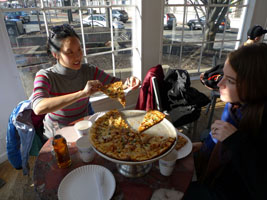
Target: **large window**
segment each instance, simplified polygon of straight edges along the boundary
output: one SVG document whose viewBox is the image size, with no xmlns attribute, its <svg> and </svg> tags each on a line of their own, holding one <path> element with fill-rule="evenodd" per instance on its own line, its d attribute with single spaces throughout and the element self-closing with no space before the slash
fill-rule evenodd
<svg viewBox="0 0 267 200">
<path fill-rule="evenodd" d="M 212 0 L 167 0 L 155 1 L 127 0 L 55 0 L 35 0 L 21 1 L 9 1 L 1 4 L 1 11 L 5 18 L 5 23 L 16 62 L 27 95 L 31 95 L 34 75 L 39 69 L 49 67 L 55 60 L 48 58 L 46 52 L 46 43 L 49 27 L 67 23 L 74 27 L 81 38 L 84 52 L 84 62 L 91 63 L 111 74 L 121 78 L 127 77 L 133 73 L 133 69 L 141 74 L 143 79 L 148 67 L 153 66 L 146 60 L 160 60 L 164 67 L 181 68 L 198 73 L 212 67 L 214 61 L 223 62 L 228 53 L 237 47 L 242 33 L 246 11 L 251 4 L 249 0 L 221 0 L 219 5 Z M 160 40 L 162 51 L 156 51 L 160 45 L 153 46 Z M 159 31 L 163 32 L 162 37 L 156 37 Z M 144 5 L 145 12 L 140 9 L 139 4 Z M 151 12 L 153 16 L 148 16 L 147 12 Z M 134 65 L 132 61 L 142 63 Z M 138 53 L 139 58 L 132 58 Z M 162 16 L 162 20 L 157 16 Z M 142 69 L 138 68 L 141 64 Z"/>
<path fill-rule="evenodd" d="M 163 33 L 163 51 L 162 60 L 164 64 L 174 68 L 180 68 L 198 72 L 204 71 L 216 62 L 224 62 L 227 54 L 236 48 L 236 43 L 240 41 L 238 37 L 238 33 L 242 28 L 245 12 L 248 6 L 248 1 L 244 0 L 230 0 L 214 1 L 210 0 L 206 1 L 200 0 L 170 0 L 165 1 L 164 18 L 164 23 L 165 29 Z M 167 22 L 171 24 L 175 21 L 172 26 L 166 27 Z"/>
<path fill-rule="evenodd" d="M 62 1 L 58 0 L 34 0 L 24 1 L 8 1 L 1 4 L 2 12 L 12 48 L 23 85 L 27 96 L 31 95 L 35 73 L 40 69 L 50 67 L 55 61 L 53 58 L 47 57 L 46 48 L 46 43 L 50 27 L 65 24 L 70 24 L 75 30 L 81 38 L 84 54 L 84 62 L 93 64 L 104 70 L 112 75 L 122 78 L 128 77 L 132 72 L 132 22 L 135 10 L 133 1 L 129 0 L 117 0 L 113 1 L 103 0 L 66 0 Z"/>
</svg>

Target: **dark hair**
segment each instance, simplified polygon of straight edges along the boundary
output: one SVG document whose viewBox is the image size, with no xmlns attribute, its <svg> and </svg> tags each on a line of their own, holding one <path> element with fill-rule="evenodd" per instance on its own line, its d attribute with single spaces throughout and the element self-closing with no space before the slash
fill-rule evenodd
<svg viewBox="0 0 267 200">
<path fill-rule="evenodd" d="M 80 40 L 79 36 L 77 34 L 72 27 L 68 24 L 62 24 L 64 25 L 56 26 L 52 27 L 49 32 L 49 37 L 47 43 L 47 52 L 50 56 L 51 52 L 59 53 L 57 52 L 59 52 L 62 45 L 62 42 L 65 38 L 70 37 L 76 37 Z"/>
<path fill-rule="evenodd" d="M 237 85 L 237 91 L 240 101 L 245 104 L 242 111 L 242 118 L 240 122 L 239 127 L 241 130 L 257 132 L 259 130 L 261 122 L 265 101 L 267 100 L 267 92 L 266 85 L 261 82 L 266 79 L 267 75 L 267 44 L 263 43 L 256 44 L 252 44 L 247 46 L 243 46 L 236 50 L 230 53 L 228 57 L 230 65 L 232 66 L 233 70 L 237 73 L 237 77 L 236 81 Z"/>
<path fill-rule="evenodd" d="M 267 30 L 263 29 L 262 26 L 258 25 L 255 25 L 249 29 L 247 33 L 248 39 L 254 40 L 256 37 L 259 37 L 265 34 L 266 32 L 267 34 Z"/>
</svg>

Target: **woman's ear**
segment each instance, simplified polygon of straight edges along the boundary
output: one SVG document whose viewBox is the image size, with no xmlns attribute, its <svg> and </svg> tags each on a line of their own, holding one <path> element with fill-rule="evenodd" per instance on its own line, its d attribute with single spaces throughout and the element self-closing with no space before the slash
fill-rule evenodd
<svg viewBox="0 0 267 200">
<path fill-rule="evenodd" d="M 52 52 L 51 52 L 53 57 L 57 59 L 59 58 L 59 57 L 58 53 Z"/>
<path fill-rule="evenodd" d="M 262 36 L 258 36 L 256 37 L 255 37 L 254 41 L 257 42 L 259 42 L 261 40 Z"/>
</svg>

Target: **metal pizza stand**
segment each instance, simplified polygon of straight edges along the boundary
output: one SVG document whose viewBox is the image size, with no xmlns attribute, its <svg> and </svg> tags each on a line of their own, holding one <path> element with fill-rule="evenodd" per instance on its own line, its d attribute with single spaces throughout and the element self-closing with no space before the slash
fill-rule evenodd
<svg viewBox="0 0 267 200">
<path fill-rule="evenodd" d="M 177 134 L 175 128 L 172 124 L 171 122 L 164 118 L 161 122 L 146 130 L 145 133 L 155 135 L 160 135 L 168 137 L 175 137 L 176 139 L 174 143 L 172 145 L 167 151 L 160 155 L 151 159 L 143 161 L 128 161 L 118 160 L 110 157 L 104 154 L 99 151 L 93 146 L 94 150 L 101 156 L 106 159 L 112 162 L 116 163 L 117 168 L 119 172 L 123 175 L 127 177 L 139 177 L 143 176 L 149 172 L 152 167 L 152 163 L 156 161 L 165 156 L 171 152 L 175 146 L 177 141 Z M 146 112 L 147 111 L 137 110 L 124 110 L 126 111 L 121 111 L 122 114 L 127 123 L 135 130 L 137 130 L 143 119 Z M 107 112 L 98 112 L 88 119 L 93 122 L 106 113 Z"/>
</svg>

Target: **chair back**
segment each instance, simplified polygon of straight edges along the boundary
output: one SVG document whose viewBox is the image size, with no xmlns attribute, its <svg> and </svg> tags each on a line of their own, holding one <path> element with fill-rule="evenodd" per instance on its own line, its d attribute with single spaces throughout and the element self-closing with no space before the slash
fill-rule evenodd
<svg viewBox="0 0 267 200">
<path fill-rule="evenodd" d="M 156 105 L 157 109 L 158 110 L 162 112 L 163 112 L 162 102 L 160 94 L 159 86 L 158 85 L 157 79 L 154 75 L 151 79 L 152 81 L 153 89 L 155 100 Z"/>
<path fill-rule="evenodd" d="M 140 90 L 138 100 L 136 105 L 136 109 L 140 110 L 144 110 L 157 109 L 157 107 L 154 94 L 154 90 L 152 81 L 152 77 L 156 77 L 157 78 L 158 86 L 163 82 L 164 78 L 164 74 L 163 69 L 161 65 L 156 65 L 158 66 L 151 67 L 147 73 L 143 81 L 142 86 Z"/>
</svg>

